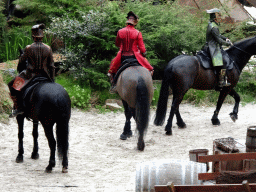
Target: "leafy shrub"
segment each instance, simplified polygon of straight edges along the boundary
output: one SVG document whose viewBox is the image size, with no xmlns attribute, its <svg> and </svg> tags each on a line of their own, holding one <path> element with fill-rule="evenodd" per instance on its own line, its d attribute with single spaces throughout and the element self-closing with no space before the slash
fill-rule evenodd
<svg viewBox="0 0 256 192">
<path fill-rule="evenodd" d="M 76 79 L 74 79 L 71 77 L 67 75 L 61 75 L 57 77 L 56 78 L 56 83 L 58 83 L 60 84 L 65 88 L 69 95 L 71 99 L 71 106 L 73 107 L 77 107 L 83 109 L 90 107 L 90 105 L 89 101 L 91 97 L 91 91 L 90 87 L 86 87 L 86 88 L 79 85 L 77 81 L 76 83 Z"/>
<path fill-rule="evenodd" d="M 2 0 L 0 3 L 0 50 L 4 50 L 4 44 L 3 40 L 5 33 L 6 23 L 6 19 L 4 13 L 3 15 L 4 5 Z M 0 62 L 4 61 L 4 59 L 5 55 L 3 51 L 1 51 L 0 54 Z"/>
</svg>

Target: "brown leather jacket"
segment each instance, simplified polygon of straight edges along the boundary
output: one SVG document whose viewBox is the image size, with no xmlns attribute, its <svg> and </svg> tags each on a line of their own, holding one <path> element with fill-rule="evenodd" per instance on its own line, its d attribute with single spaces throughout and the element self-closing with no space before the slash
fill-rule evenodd
<svg viewBox="0 0 256 192">
<path fill-rule="evenodd" d="M 22 69 L 23 68 L 25 69 L 18 75 L 18 79 L 16 76 L 16 80 L 14 80 L 13 88 L 17 90 L 21 90 L 25 85 L 27 85 L 30 80 L 37 75 L 41 74 L 39 75 L 48 76 L 53 82 L 54 80 L 55 74 L 55 70 L 52 51 L 50 47 L 40 41 L 39 42 L 35 42 L 30 45 L 26 46 L 24 52 L 19 59 L 18 68 Z M 26 65 L 28 66 L 23 66 Z"/>
</svg>

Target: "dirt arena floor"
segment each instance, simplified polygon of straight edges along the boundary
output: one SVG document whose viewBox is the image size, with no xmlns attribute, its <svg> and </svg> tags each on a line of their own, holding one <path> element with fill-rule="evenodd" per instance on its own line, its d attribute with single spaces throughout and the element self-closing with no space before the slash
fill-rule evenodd
<svg viewBox="0 0 256 192">
<path fill-rule="evenodd" d="M 187 129 L 178 129 L 176 123 L 176 119 L 174 119 L 173 136 L 165 136 L 164 126 L 157 127 L 153 125 L 155 110 L 151 110 L 151 119 L 145 141 L 146 147 L 144 152 L 140 152 L 136 150 L 136 146 L 137 140 L 136 135 L 125 141 L 118 139 L 122 132 L 125 120 L 123 112 L 99 114 L 94 111 L 83 112 L 73 108 L 70 124 L 69 172 L 66 174 L 61 173 L 61 163 L 57 160 L 57 164 L 52 173 L 45 173 L 44 171 L 48 163 L 49 157 L 49 148 L 42 126 L 39 127 L 39 151 L 40 157 L 37 161 L 30 158 L 33 146 L 32 131 L 32 122 L 25 121 L 24 154 L 24 162 L 19 164 L 15 162 L 18 149 L 17 124 L 15 119 L 10 120 L 9 124 L 0 124 L 0 191 L 25 192 L 77 191 L 82 192 L 130 192 L 135 191 L 135 186 L 136 164 L 145 161 L 164 159 L 178 159 L 189 160 L 189 150 L 207 148 L 212 155 L 213 140 L 218 138 L 231 137 L 238 139 L 245 140 L 248 126 L 256 125 L 256 105 L 248 104 L 244 106 L 240 105 L 238 119 L 235 123 L 230 119 L 229 114 L 233 110 L 233 105 L 225 104 L 220 111 L 219 118 L 221 122 L 221 126 L 213 126 L 210 121 L 216 107 L 198 107 L 188 104 L 180 104 L 180 111 L 184 121 L 187 125 Z M 132 124 L 132 129 L 135 133 L 135 123 L 133 119 Z"/>
</svg>

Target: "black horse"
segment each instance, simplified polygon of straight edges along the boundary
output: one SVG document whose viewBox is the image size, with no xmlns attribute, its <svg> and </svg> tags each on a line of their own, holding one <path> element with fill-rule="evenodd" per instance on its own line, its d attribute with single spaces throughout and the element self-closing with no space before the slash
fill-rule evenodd
<svg viewBox="0 0 256 192">
<path fill-rule="evenodd" d="M 71 114 L 71 101 L 69 96 L 65 89 L 60 85 L 56 83 L 48 81 L 43 77 L 38 77 L 31 81 L 36 83 L 33 89 L 27 92 L 26 89 L 22 95 L 24 97 L 25 113 L 16 117 L 18 125 L 18 139 L 19 137 L 18 155 L 16 159 L 17 163 L 23 162 L 23 155 L 24 151 L 23 146 L 23 142 L 24 132 L 23 134 L 24 118 L 33 119 L 33 130 L 34 144 L 33 151 L 31 157 L 32 159 L 36 159 L 39 157 L 38 150 L 38 122 L 42 122 L 41 123 L 44 129 L 45 134 L 47 138 L 50 149 L 50 157 L 49 164 L 46 168 L 46 172 L 51 172 L 53 167 L 55 166 L 55 161 L 56 141 L 54 137 L 53 131 L 53 127 L 56 122 L 56 128 L 57 146 L 59 158 L 62 160 L 62 166 L 63 164 L 62 172 L 67 172 L 68 166 L 69 128 L 69 122 Z M 19 64 L 18 69 L 19 72 L 25 68 L 26 64 Z"/>
<path fill-rule="evenodd" d="M 172 135 L 172 123 L 174 115 L 176 113 L 177 123 L 178 127 L 183 128 L 187 127 L 182 119 L 179 110 L 179 106 L 186 92 L 191 88 L 202 90 L 207 90 L 216 89 L 218 83 L 217 78 L 213 70 L 209 69 L 204 69 L 200 64 L 196 56 L 180 55 L 170 61 L 165 69 L 164 73 L 164 77 L 162 82 L 158 104 L 155 117 L 154 124 L 158 126 L 163 124 L 165 119 L 166 114 L 169 89 L 171 87 L 173 94 L 173 100 L 169 117 L 168 122 L 165 129 L 167 135 Z M 239 79 L 240 74 L 244 67 L 247 63 L 252 55 L 256 54 L 256 38 L 255 37 L 251 38 L 248 38 L 235 43 L 235 44 L 226 51 L 231 59 L 234 61 L 234 66 L 232 70 L 227 70 L 228 79 L 232 86 L 224 87 L 220 90 L 220 93 L 216 108 L 213 115 L 212 120 L 212 125 L 219 125 L 220 123 L 218 116 L 219 112 L 224 100 L 228 94 L 232 96 L 235 100 L 235 105 L 233 111 L 230 115 L 232 120 L 236 121 L 237 117 L 240 98 L 233 88 L 235 87 Z"/>
</svg>

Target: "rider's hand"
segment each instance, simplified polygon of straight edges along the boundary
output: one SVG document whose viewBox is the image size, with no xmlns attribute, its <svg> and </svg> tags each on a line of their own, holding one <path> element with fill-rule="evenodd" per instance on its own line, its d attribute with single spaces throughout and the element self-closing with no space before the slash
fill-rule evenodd
<svg viewBox="0 0 256 192">
<path fill-rule="evenodd" d="M 154 70 L 152 70 L 150 71 L 151 75 L 152 76 L 153 76 Z"/>
<path fill-rule="evenodd" d="M 109 73 L 106 75 L 109 77 L 111 84 L 113 80 L 113 74 Z"/>
<path fill-rule="evenodd" d="M 229 42 L 232 47 L 233 45 L 233 44 L 230 39 L 227 38 L 226 41 L 228 44 Z"/>
</svg>

